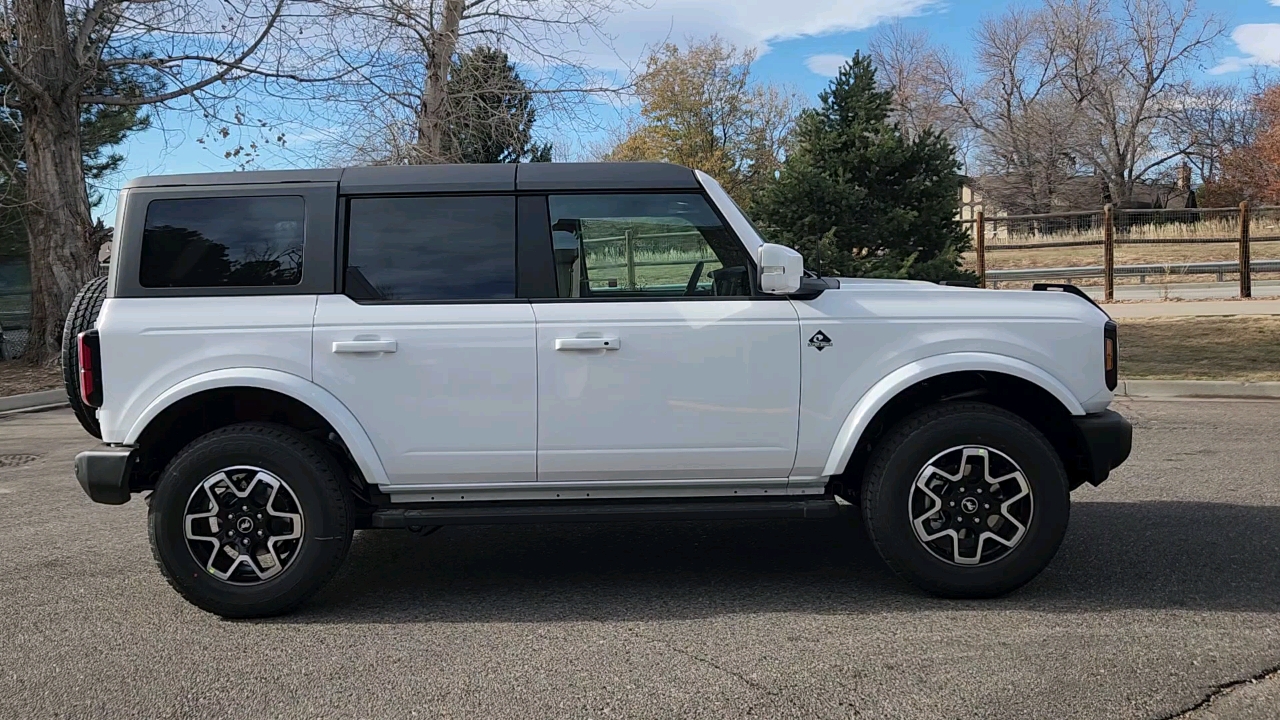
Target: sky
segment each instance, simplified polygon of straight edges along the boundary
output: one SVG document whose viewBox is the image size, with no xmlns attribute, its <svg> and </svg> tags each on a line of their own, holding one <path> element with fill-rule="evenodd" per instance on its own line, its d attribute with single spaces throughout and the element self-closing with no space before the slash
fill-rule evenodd
<svg viewBox="0 0 1280 720">
<path fill-rule="evenodd" d="M 601 68 L 640 60 L 646 48 L 667 40 L 681 42 L 687 37 L 700 38 L 716 34 L 740 47 L 755 47 L 760 55 L 752 71 L 758 80 L 790 86 L 811 104 L 846 58 L 863 49 L 878 26 L 898 20 L 909 30 L 922 30 L 963 57 L 969 54 L 972 31 L 983 16 L 999 13 L 1010 3 L 999 0 L 972 0 L 963 3 L 927 0 L 647 0 L 622 10 L 608 21 L 604 30 L 613 37 L 612 53 L 589 47 Z M 130 137 L 119 149 L 127 158 L 120 173 L 102 184 L 104 203 L 94 212 L 110 226 L 114 212 L 114 190 L 128 178 L 150 174 L 238 170 L 236 162 L 222 158 L 227 146 L 216 142 L 197 142 L 208 130 L 197 116 L 160 114 L 156 118 L 156 128 Z M 1280 66 L 1280 0 L 1200 0 L 1202 10 L 1219 15 L 1227 23 L 1229 35 L 1215 58 L 1200 71 L 1219 80 L 1243 79 L 1257 66 Z M 264 156 L 257 168 L 311 166 L 318 160 L 306 150 L 307 134 L 286 130 L 295 151 Z"/>
</svg>

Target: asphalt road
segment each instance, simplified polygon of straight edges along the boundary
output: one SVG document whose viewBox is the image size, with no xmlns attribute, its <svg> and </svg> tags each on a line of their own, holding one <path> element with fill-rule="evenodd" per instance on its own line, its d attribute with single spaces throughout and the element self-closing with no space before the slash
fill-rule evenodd
<svg viewBox="0 0 1280 720">
<path fill-rule="evenodd" d="M 1057 558 L 1040 579 L 1004 600 L 950 603 L 922 596 L 887 573 L 852 519 L 814 521 L 448 528 L 425 539 L 392 530 L 359 534 L 345 570 L 321 595 L 294 616 L 266 621 L 224 621 L 189 606 L 168 588 L 154 567 L 145 537 L 143 501 L 107 508 L 87 501 L 71 476 L 73 454 L 93 444 L 66 410 L 0 418 L 0 595 L 0 718 L 533 717 L 1280 718 L 1280 402 L 1123 402 L 1137 429 L 1135 456 L 1103 488 L 1077 490 L 1070 532 Z"/>
</svg>

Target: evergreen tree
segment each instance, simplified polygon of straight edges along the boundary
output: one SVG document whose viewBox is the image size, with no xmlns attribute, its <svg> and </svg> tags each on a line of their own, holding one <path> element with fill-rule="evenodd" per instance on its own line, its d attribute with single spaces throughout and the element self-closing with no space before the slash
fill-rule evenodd
<svg viewBox="0 0 1280 720">
<path fill-rule="evenodd" d="M 970 238 L 956 221 L 961 183 L 954 147 L 940 134 L 927 130 L 910 140 L 890 118 L 892 109 L 891 92 L 878 88 L 870 59 L 857 53 L 819 96 L 820 106 L 802 113 L 793 136 L 793 144 L 775 181 L 765 187 L 753 208 L 760 223 L 771 229 L 775 239 L 804 253 L 807 265 L 829 275 L 932 280 L 975 280 L 973 274 L 960 269 L 960 254 L 969 248 Z"/>
<path fill-rule="evenodd" d="M 537 115 L 532 92 L 504 51 L 481 47 L 458 56 L 448 74 L 449 115 L 443 140 L 445 156 L 455 163 L 551 162 L 551 143 L 540 144 L 533 141 L 532 132 Z"/>
</svg>

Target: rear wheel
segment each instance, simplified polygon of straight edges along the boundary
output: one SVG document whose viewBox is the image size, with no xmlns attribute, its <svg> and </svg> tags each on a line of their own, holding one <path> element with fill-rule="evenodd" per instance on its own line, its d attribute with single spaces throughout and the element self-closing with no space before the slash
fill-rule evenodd
<svg viewBox="0 0 1280 720">
<path fill-rule="evenodd" d="M 151 499 L 149 515 L 150 538 L 154 556 L 168 582 L 190 602 L 210 612 L 226 617 L 260 617 L 289 612 L 319 590 L 337 572 L 349 548 L 353 527 L 352 509 L 338 464 L 320 443 L 287 427 L 261 424 L 242 424 L 219 429 L 197 439 L 175 457 L 164 472 Z"/>
<path fill-rule="evenodd" d="M 895 572 L 925 591 L 948 597 L 989 597 L 1007 593 L 1031 580 L 1048 565 L 1063 539 L 1069 515 L 1068 480 L 1059 458 L 1048 440 L 1025 420 L 1002 409 L 981 403 L 949 403 L 926 409 L 906 419 L 887 434 L 874 451 L 863 486 L 862 505 L 864 521 L 877 550 Z"/>
<path fill-rule="evenodd" d="M 80 334 L 93 328 L 106 297 L 107 278 L 103 276 L 89 281 L 74 298 L 64 324 L 61 358 L 64 381 L 69 403 L 78 421 L 94 437 L 101 438 L 101 429 L 94 409 L 86 406 L 82 403 L 79 376 L 79 362 L 77 338 Z"/>
</svg>

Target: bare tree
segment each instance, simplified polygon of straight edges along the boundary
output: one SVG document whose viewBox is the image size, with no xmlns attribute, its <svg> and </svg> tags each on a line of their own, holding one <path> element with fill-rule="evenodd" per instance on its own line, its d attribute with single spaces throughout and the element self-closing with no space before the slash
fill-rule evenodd
<svg viewBox="0 0 1280 720">
<path fill-rule="evenodd" d="M 1194 144 L 1191 138 L 1178 133 L 1175 120 L 1192 92 L 1191 72 L 1210 54 L 1226 28 L 1216 16 L 1201 14 L 1195 0 L 1122 0 L 1114 10 L 1106 0 L 1047 0 L 1054 42 L 1060 50 L 1054 60 L 1060 88 L 1085 110 L 1083 131 L 1076 150 L 1106 182 L 1112 202 L 1123 204 L 1131 199 L 1136 184 L 1174 159 L 1187 154 Z"/>
<path fill-rule="evenodd" d="M 522 81 L 540 116 L 578 117 L 591 96 L 616 93 L 625 85 L 612 76 L 592 69 L 595 60 L 579 49 L 590 43 L 608 48 L 610 39 L 602 30 L 605 22 L 625 0 L 321 0 L 332 20 L 332 41 L 353 73 L 347 82 L 335 85 L 328 100 L 335 102 L 337 130 L 329 132 L 328 151 L 339 158 L 378 163 L 429 163 L 459 161 L 448 136 L 469 124 L 493 122 L 493 118 L 474 115 L 485 103 L 458 94 L 484 95 L 493 89 L 452 77 L 459 69 L 458 57 L 484 48 L 506 53 L 522 70 Z"/>
<path fill-rule="evenodd" d="M 936 67 L 939 57 L 926 32 L 907 30 L 899 20 L 883 26 L 873 34 L 869 42 L 869 51 L 878 80 L 892 92 L 894 103 L 894 118 L 909 138 L 915 137 L 927 129 L 932 129 L 945 135 L 960 147 L 963 143 L 966 127 L 963 114 L 948 102 L 948 94 Z"/>
<path fill-rule="evenodd" d="M 932 83 L 940 89 L 943 98 L 971 129 L 975 144 L 974 166 L 980 175 L 978 185 L 987 203 L 1011 213 L 1049 212 L 1057 206 L 1073 204 L 1082 192 L 1088 194 L 1089 184 L 1077 181 L 1082 170 L 1073 149 L 1081 119 L 1081 106 L 1060 90 L 1055 58 L 1060 51 L 1046 13 L 1013 6 L 1002 14 L 983 19 L 974 34 L 975 55 L 972 68 L 965 68 L 957 58 L 937 49 L 931 52 Z"/>
<path fill-rule="evenodd" d="M 33 301 L 30 357 L 51 358 L 59 350 L 61 322 L 76 291 L 96 273 L 99 234 L 94 233 L 82 161 L 80 122 L 83 106 L 202 106 L 208 112 L 248 77 L 266 80 L 299 79 L 325 65 L 299 29 L 310 21 L 304 9 L 288 4 L 292 0 L 226 0 L 218 4 L 189 0 L 0 0 L 0 66 L 8 80 L 5 107 L 21 113 Z M 115 92 L 103 79 L 112 72 L 148 72 L 162 87 L 146 83 Z"/>
<path fill-rule="evenodd" d="M 1203 184 L 1216 182 L 1221 174 L 1223 158 L 1238 148 L 1250 145 L 1256 136 L 1261 120 L 1257 107 L 1244 89 L 1234 84 L 1217 83 L 1194 89 L 1179 105 L 1169 119 L 1169 131 L 1187 145 L 1184 157 L 1191 169 L 1196 180 Z"/>
</svg>

